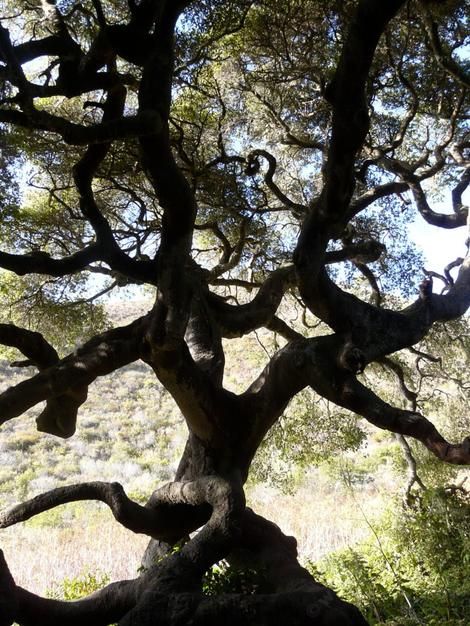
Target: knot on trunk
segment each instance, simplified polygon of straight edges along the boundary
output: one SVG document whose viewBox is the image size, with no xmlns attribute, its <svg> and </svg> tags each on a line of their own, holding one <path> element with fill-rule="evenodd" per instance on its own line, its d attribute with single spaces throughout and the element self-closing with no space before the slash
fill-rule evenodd
<svg viewBox="0 0 470 626">
<path fill-rule="evenodd" d="M 351 341 L 347 341 L 339 353 L 337 359 L 337 365 L 342 369 L 355 374 L 362 373 L 367 365 L 366 359 L 363 351 L 356 346 Z"/>
</svg>

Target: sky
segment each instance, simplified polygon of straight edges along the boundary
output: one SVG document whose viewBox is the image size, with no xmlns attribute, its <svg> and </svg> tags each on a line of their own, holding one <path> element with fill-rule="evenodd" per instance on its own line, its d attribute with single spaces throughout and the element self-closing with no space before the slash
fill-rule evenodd
<svg viewBox="0 0 470 626">
<path fill-rule="evenodd" d="M 467 252 L 467 248 L 465 243 L 467 238 L 470 234 L 467 228 L 461 227 L 454 229 L 447 229 L 435 227 L 430 225 L 418 214 L 413 223 L 409 225 L 409 232 L 411 237 L 422 251 L 423 250 L 426 260 L 426 269 L 442 273 L 445 266 L 459 257 L 465 257 Z M 431 207 L 437 212 L 448 213 L 449 209 L 447 202 L 439 202 Z M 470 206 L 470 190 L 467 190 L 462 197 L 463 205 Z"/>
<path fill-rule="evenodd" d="M 467 248 L 465 244 L 466 236 L 466 228 L 460 228 L 449 230 L 434 227 L 427 224 L 424 219 L 418 216 L 414 222 L 409 227 L 409 231 L 412 238 L 419 248 L 423 250 L 426 260 L 426 269 L 436 271 L 441 273 L 445 266 L 459 257 L 465 257 Z"/>
</svg>

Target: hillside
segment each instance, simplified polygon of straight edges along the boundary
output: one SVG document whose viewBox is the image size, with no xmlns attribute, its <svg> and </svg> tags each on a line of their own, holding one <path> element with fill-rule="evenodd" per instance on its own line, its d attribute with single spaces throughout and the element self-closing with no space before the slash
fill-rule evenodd
<svg viewBox="0 0 470 626">
<path fill-rule="evenodd" d="M 270 436 L 268 444 L 261 449 L 254 467 L 254 475 L 247 487 L 248 501 L 258 512 L 276 521 L 284 531 L 297 537 L 304 562 L 315 561 L 336 550 L 353 545 L 368 535 L 380 517 L 391 495 L 400 493 L 406 483 L 406 467 L 398 443 L 390 436 L 340 413 L 303 395 L 291 404 L 287 412 L 288 416 Z M 133 499 L 144 501 L 156 486 L 172 479 L 186 439 L 186 428 L 174 403 L 145 364 L 137 362 L 96 381 L 90 388 L 88 400 L 80 412 L 76 435 L 67 441 L 35 431 L 34 419 L 38 409 L 3 425 L 0 440 L 0 510 L 45 491 L 62 485 L 93 480 L 119 481 Z M 120 528 L 105 506 L 97 503 L 78 503 L 58 508 L 19 526 L 2 531 L 2 546 L 16 580 L 33 591 L 43 593 L 64 580 L 90 573 L 99 577 L 101 571 L 113 580 L 136 576 L 147 539 Z M 262 369 L 275 347 L 271 336 L 261 332 L 226 344 L 227 363 L 225 385 L 234 391 L 241 391 Z M 146 309 L 149 304 L 142 301 L 115 303 L 107 312 L 115 325 L 126 324 Z M 2 388 L 15 384 L 31 372 L 11 368 L 5 360 L 0 365 L 0 384 Z M 435 470 L 424 452 L 422 470 L 428 478 Z M 286 463 L 287 456 L 294 458 L 291 464 Z M 462 471 L 459 480 L 470 472 Z M 351 452 L 336 454 L 345 448 Z"/>
</svg>

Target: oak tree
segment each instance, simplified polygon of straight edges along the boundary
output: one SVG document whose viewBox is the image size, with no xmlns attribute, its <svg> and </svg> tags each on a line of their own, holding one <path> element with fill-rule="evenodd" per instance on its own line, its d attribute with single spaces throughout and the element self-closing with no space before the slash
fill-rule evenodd
<svg viewBox="0 0 470 626">
<path fill-rule="evenodd" d="M 451 444 L 414 405 L 408 411 L 385 402 L 361 375 L 369 363 L 383 362 L 400 378 L 401 372 L 388 355 L 420 344 L 434 325 L 463 317 L 470 304 L 469 212 L 462 197 L 470 181 L 468 123 L 468 19 L 464 1 L 384 0 L 60 0 L 56 3 L 4 0 L 0 25 L 1 245 L 2 282 L 34 304 L 29 327 L 3 313 L 0 343 L 18 349 L 37 373 L 0 394 L 0 424 L 38 405 L 37 429 L 61 437 L 71 437 L 90 385 L 98 378 L 139 359 L 148 364 L 178 406 L 188 426 L 188 440 L 173 483 L 157 488 L 144 507 L 128 498 L 120 484 L 97 482 L 60 487 L 1 514 L 0 527 L 8 527 L 61 504 L 84 499 L 105 501 L 119 524 L 151 538 L 138 579 L 114 583 L 85 599 L 70 603 L 41 598 L 16 585 L 2 556 L 0 563 L 0 624 L 40 625 L 214 624 L 365 625 L 360 612 L 316 581 L 297 561 L 296 540 L 245 506 L 243 487 L 258 447 L 294 397 L 306 388 L 379 428 L 418 440 L 443 463 L 470 464 L 470 439 Z M 263 328 L 277 335 L 280 348 L 244 392 L 237 394 L 224 387 L 224 342 Z M 419 258 L 407 235 L 407 225 L 418 214 L 435 228 L 462 229 L 462 254 L 440 273 L 430 272 L 418 287 Z M 90 320 L 94 297 L 127 285 L 143 285 L 155 295 L 153 307 L 129 325 L 100 331 Z M 222 558 L 263 572 L 266 587 L 261 594 L 203 596 L 200 583 L 206 571 Z M 90 338 L 63 355 L 66 340 L 36 324 L 35 307 L 59 306 Z M 302 333 L 282 308 L 288 298 L 296 302 L 305 322 Z M 436 205 L 437 190 L 444 190 L 442 203 Z M 26 171 L 34 192 L 26 193 Z"/>
</svg>

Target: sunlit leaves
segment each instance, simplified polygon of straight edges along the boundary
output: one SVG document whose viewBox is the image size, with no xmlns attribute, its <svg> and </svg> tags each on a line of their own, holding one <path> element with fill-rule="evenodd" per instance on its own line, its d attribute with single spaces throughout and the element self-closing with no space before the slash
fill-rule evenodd
<svg viewBox="0 0 470 626">
<path fill-rule="evenodd" d="M 86 284 L 85 278 L 76 275 L 58 280 L 35 276 L 18 277 L 9 272 L 0 272 L 0 323 L 12 323 L 18 326 L 41 332 L 61 354 L 66 353 L 106 327 L 107 318 L 104 308 L 89 301 L 90 286 Z M 11 351 L 3 354 L 11 356 Z"/>
</svg>

